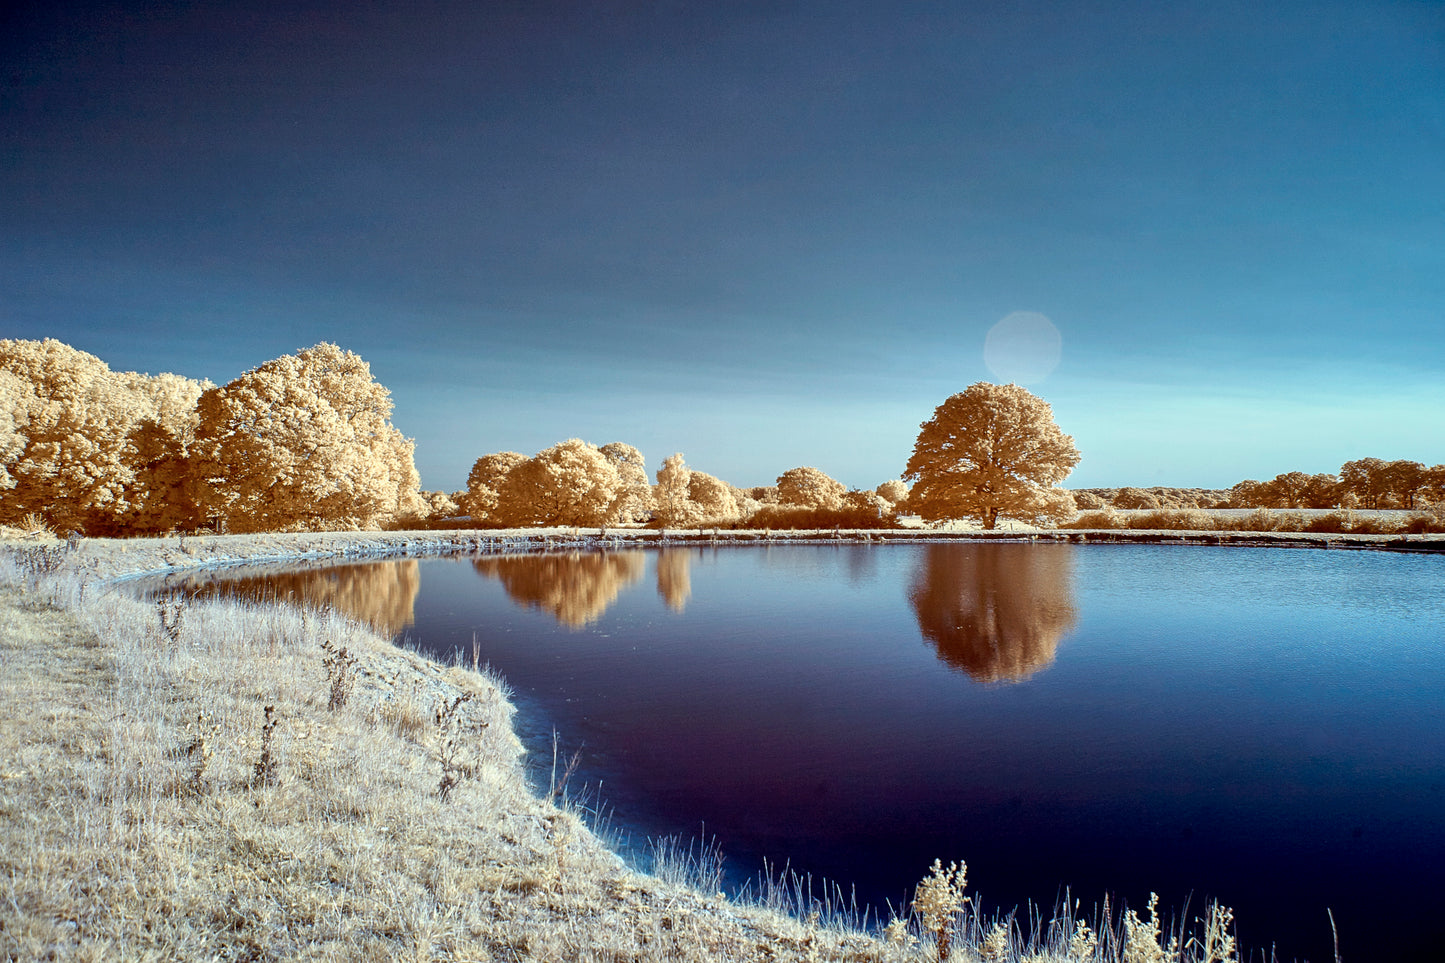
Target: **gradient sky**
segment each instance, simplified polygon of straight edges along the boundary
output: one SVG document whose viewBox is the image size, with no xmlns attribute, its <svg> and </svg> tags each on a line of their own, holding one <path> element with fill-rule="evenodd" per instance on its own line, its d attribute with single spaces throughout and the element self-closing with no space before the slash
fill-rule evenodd
<svg viewBox="0 0 1445 963">
<path fill-rule="evenodd" d="M 415 439 L 424 488 L 456 490 L 478 455 L 507 448 L 531 453 L 570 436 L 638 445 L 654 471 L 671 451 L 738 485 L 767 484 L 788 467 L 813 464 L 852 486 L 870 487 L 901 472 L 920 424 L 949 395 L 978 380 L 1006 380 L 984 363 L 988 330 L 1017 311 L 1046 316 L 1062 335 L 1058 367 L 1031 382 L 1084 455 L 1068 485 L 1224 486 L 1293 469 L 1329 472 L 1362 455 L 1445 463 L 1445 11 L 1441 2 L 1107 2 L 779 3 L 301 3 L 7 4 L 0 28 L 0 337 L 57 337 L 120 368 L 227 380 L 267 360 L 326 339 L 360 353 L 394 394 L 396 426 Z"/>
</svg>

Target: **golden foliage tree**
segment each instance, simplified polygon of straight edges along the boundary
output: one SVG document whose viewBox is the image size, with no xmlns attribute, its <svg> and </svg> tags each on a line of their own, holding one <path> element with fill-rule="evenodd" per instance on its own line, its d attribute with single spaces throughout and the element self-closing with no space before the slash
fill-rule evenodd
<svg viewBox="0 0 1445 963">
<path fill-rule="evenodd" d="M 6 497 L 2 494 L 15 487 L 18 482 L 9 470 L 24 452 L 28 440 L 20 431 L 26 417 L 23 402 L 27 393 L 23 381 L 8 370 L 0 369 L 0 498 Z"/>
<path fill-rule="evenodd" d="M 657 473 L 657 485 L 655 491 L 656 516 L 663 526 L 681 526 L 697 521 L 697 510 L 690 498 L 690 485 L 693 472 L 686 465 L 682 453 L 676 453 L 664 460 Z"/>
<path fill-rule="evenodd" d="M 194 440 L 194 416 L 188 422 L 168 427 L 155 419 L 146 419 L 133 429 L 126 440 L 124 459 L 133 472 L 130 505 L 125 520 L 125 529 L 135 534 L 166 532 L 173 529 L 190 530 L 201 526 L 204 520 L 198 503 L 199 485 L 191 470 L 189 452 Z"/>
<path fill-rule="evenodd" d="M 881 483 L 875 490 L 876 494 L 893 506 L 900 506 L 909 496 L 909 485 L 900 479 L 894 479 Z"/>
<path fill-rule="evenodd" d="M 1422 491 L 1429 486 L 1429 471 L 1423 463 L 1402 459 L 1387 463 L 1384 471 L 1386 488 L 1401 508 L 1414 509 Z"/>
<path fill-rule="evenodd" d="M 161 374 L 151 378 L 126 374 L 126 378 L 139 378 L 133 384 L 135 390 L 146 395 L 154 405 L 155 414 L 140 421 L 128 434 L 122 459 L 134 474 L 129 494 L 129 509 L 124 518 L 125 530 L 137 534 L 194 529 L 203 522 L 198 503 L 199 483 L 192 470 L 190 455 L 198 422 L 196 407 L 200 395 L 214 385 L 171 374 Z"/>
<path fill-rule="evenodd" d="M 199 498 L 201 510 L 237 531 L 375 528 L 400 515 L 424 513 L 418 496 L 419 482 L 413 459 L 413 444 L 388 421 L 393 407 L 389 391 L 373 380 L 368 364 L 355 354 L 324 342 L 295 354 L 280 357 L 200 396 L 193 465 L 203 484 Z"/>
<path fill-rule="evenodd" d="M 1432 466 L 1426 473 L 1426 485 L 1424 491 L 1424 496 L 1436 504 L 1445 503 L 1445 464 Z"/>
<path fill-rule="evenodd" d="M 1075 510 L 1069 492 L 1057 487 L 1077 464 L 1080 457 L 1071 437 L 1059 430 L 1048 404 L 1020 386 L 979 382 L 939 404 L 930 420 L 923 423 L 903 477 L 915 482 L 909 501 L 910 508 L 928 520 L 974 517 L 991 530 L 1001 516 L 1035 523 L 1066 520 Z"/>
<path fill-rule="evenodd" d="M 493 520 L 509 526 L 562 525 L 571 526 L 599 526 L 609 524 L 624 486 L 616 464 L 595 446 L 579 439 L 570 439 L 541 452 L 507 472 L 498 492 L 498 504 L 491 514 Z"/>
<path fill-rule="evenodd" d="M 618 524 L 633 524 L 647 521 L 651 518 L 656 506 L 643 455 L 636 447 L 620 442 L 614 442 L 602 446 L 600 451 L 615 464 L 622 481 L 622 488 L 615 506 L 612 521 Z"/>
<path fill-rule="evenodd" d="M 0 488 L 8 489 L 0 501 L 0 521 L 12 521 L 32 512 L 46 516 L 54 525 L 98 534 L 120 531 L 148 497 L 144 482 L 137 487 L 137 463 L 129 446 L 132 433 L 149 423 L 164 433 L 184 434 L 195 401 L 207 384 L 168 374 L 152 377 L 132 372 L 113 372 L 101 359 L 51 338 L 43 341 L 0 340 L 0 454 Z"/>
<path fill-rule="evenodd" d="M 475 462 L 469 474 L 466 494 L 458 503 L 460 509 L 477 521 L 488 519 L 497 507 L 499 500 L 499 491 L 507 475 L 515 468 L 529 459 L 519 452 L 505 451 L 482 456 Z"/>
<path fill-rule="evenodd" d="M 656 516 L 663 526 L 681 527 L 708 524 L 719 525 L 733 523 L 743 516 L 737 497 L 738 489 L 715 476 L 687 467 L 681 453 L 676 453 L 665 460 L 657 475 L 658 483 L 654 490 L 656 505 Z"/>
<path fill-rule="evenodd" d="M 1357 497 L 1361 506 L 1366 509 L 1379 509 L 1382 500 L 1388 493 L 1388 463 L 1378 458 L 1368 457 L 1347 462 L 1341 467 L 1340 478 L 1343 489 Z"/>
<path fill-rule="evenodd" d="M 727 524 L 734 522 L 740 517 L 740 509 L 731 485 L 712 475 L 692 469 L 688 486 L 687 497 L 700 523 Z"/>
<path fill-rule="evenodd" d="M 456 500 L 449 494 L 439 491 L 420 491 L 419 495 L 420 501 L 425 507 L 427 519 L 438 520 L 456 516 L 459 512 L 459 506 Z"/>
<path fill-rule="evenodd" d="M 833 509 L 841 507 L 847 488 L 820 470 L 812 467 L 796 467 L 785 472 L 777 478 L 776 485 L 780 504 L 810 508 Z"/>
</svg>

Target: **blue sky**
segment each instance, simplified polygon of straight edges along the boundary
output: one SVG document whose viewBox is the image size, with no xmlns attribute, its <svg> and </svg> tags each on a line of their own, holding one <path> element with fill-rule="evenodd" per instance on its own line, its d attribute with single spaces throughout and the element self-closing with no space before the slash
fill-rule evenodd
<svg viewBox="0 0 1445 963">
<path fill-rule="evenodd" d="M 1362 455 L 1445 463 L 1445 12 L 1438 2 L 1267 3 L 834 3 L 21 4 L 0 26 L 0 337 L 61 338 L 122 368 L 225 380 L 276 356 L 328 339 L 361 354 L 396 400 L 395 424 L 415 439 L 424 487 L 455 490 L 478 455 L 507 448 L 530 453 L 568 437 L 636 444 L 654 470 L 670 452 L 739 485 L 763 484 L 804 463 L 865 488 L 900 473 L 920 424 L 947 395 L 997 375 L 983 361 L 988 330 L 1017 311 L 1044 315 L 1062 335 L 1058 367 L 1032 384 L 1084 455 L 1068 485 L 1227 485 L 1288 470 L 1330 471 Z"/>
</svg>

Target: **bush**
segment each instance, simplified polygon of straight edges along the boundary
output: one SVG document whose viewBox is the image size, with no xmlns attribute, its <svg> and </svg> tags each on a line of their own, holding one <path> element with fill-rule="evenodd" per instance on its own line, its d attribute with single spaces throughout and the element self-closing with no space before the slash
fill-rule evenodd
<svg viewBox="0 0 1445 963">
<path fill-rule="evenodd" d="M 1106 506 L 1100 510 L 1080 512 L 1073 520 L 1060 524 L 1059 528 L 1076 529 L 1120 529 L 1128 527 L 1125 516 Z"/>
<path fill-rule="evenodd" d="M 1120 490 L 1113 498 L 1113 507 L 1120 509 L 1156 509 L 1161 507 L 1160 499 L 1154 494 L 1138 488 L 1127 487 Z"/>
<path fill-rule="evenodd" d="M 1101 530 L 1107 529 L 1264 532 L 1287 532 L 1374 535 L 1445 533 L 1445 509 L 1436 507 L 1412 513 L 1404 518 L 1372 515 L 1360 516 L 1349 508 L 1311 517 L 1299 511 L 1281 512 L 1259 507 L 1244 517 L 1212 513 L 1197 509 L 1168 510 L 1164 509 L 1126 515 L 1109 509 L 1081 513 L 1060 528 Z"/>
<path fill-rule="evenodd" d="M 1132 529 L 1204 531 L 1220 529 L 1221 518 L 1196 509 L 1163 509 L 1132 516 L 1127 519 L 1127 527 Z"/>
<path fill-rule="evenodd" d="M 876 508 L 870 507 L 811 508 L 796 506 L 765 505 L 744 522 L 734 523 L 729 527 L 745 527 L 753 529 L 780 529 L 791 530 L 814 529 L 895 529 L 900 527 L 894 517 L 880 517 Z"/>
</svg>

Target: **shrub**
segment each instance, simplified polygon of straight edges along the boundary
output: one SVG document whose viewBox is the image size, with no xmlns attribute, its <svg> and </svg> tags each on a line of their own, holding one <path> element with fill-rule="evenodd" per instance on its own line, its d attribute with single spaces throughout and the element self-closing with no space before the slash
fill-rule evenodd
<svg viewBox="0 0 1445 963">
<path fill-rule="evenodd" d="M 1081 512 L 1073 519 L 1060 525 L 1061 528 L 1076 529 L 1120 529 L 1128 527 L 1125 516 L 1107 506 L 1101 510 Z"/>
<path fill-rule="evenodd" d="M 616 503 L 626 488 L 616 463 L 595 446 L 580 439 L 570 439 L 543 451 L 507 471 L 498 490 L 498 502 L 490 516 L 495 521 L 514 526 L 550 525 L 595 526 L 611 523 Z"/>
<path fill-rule="evenodd" d="M 1162 507 L 1159 498 L 1155 495 L 1142 489 L 1130 487 L 1122 488 L 1114 497 L 1112 504 L 1116 509 L 1156 509 Z"/>
<path fill-rule="evenodd" d="M 790 469 L 777 478 L 777 490 L 781 504 L 813 508 L 835 508 L 841 505 L 846 490 L 845 486 L 818 469 L 804 466 Z"/>
<path fill-rule="evenodd" d="M 282 356 L 238 377 L 226 385 L 200 393 L 191 463 L 197 482 L 197 504 L 205 515 L 222 518 L 233 531 L 376 529 L 398 515 L 425 513 L 413 458 L 414 444 L 389 422 L 393 406 L 388 389 L 373 380 L 368 364 L 358 356 L 326 342 L 293 355 Z"/>
<path fill-rule="evenodd" d="M 1132 529 L 1153 530 L 1174 530 L 1205 531 L 1220 529 L 1220 518 L 1196 509 L 1161 509 L 1132 516 L 1127 519 L 1127 527 Z"/>
<path fill-rule="evenodd" d="M 964 893 L 966 886 L 966 865 L 951 863 L 946 869 L 937 858 L 931 867 L 930 874 L 918 885 L 912 904 L 921 919 L 923 929 L 934 938 L 937 959 L 940 963 L 948 959 L 956 917 L 962 910 L 968 898 Z"/>
<path fill-rule="evenodd" d="M 762 529 L 802 530 L 811 529 L 894 529 L 899 527 L 894 517 L 880 517 L 876 507 L 848 506 L 833 508 L 810 508 L 798 506 L 782 506 L 765 504 L 743 523 L 749 528 Z"/>
</svg>

